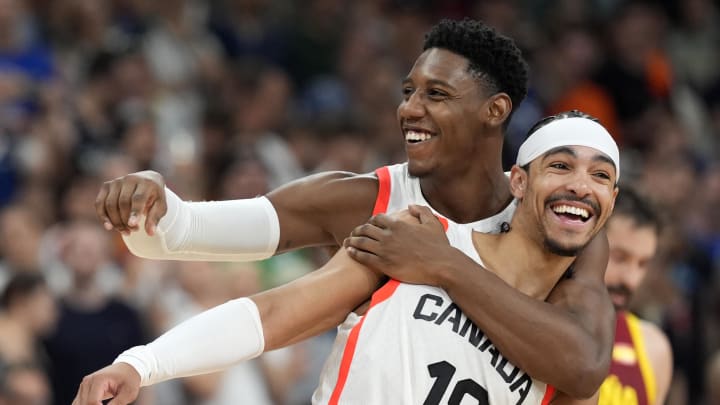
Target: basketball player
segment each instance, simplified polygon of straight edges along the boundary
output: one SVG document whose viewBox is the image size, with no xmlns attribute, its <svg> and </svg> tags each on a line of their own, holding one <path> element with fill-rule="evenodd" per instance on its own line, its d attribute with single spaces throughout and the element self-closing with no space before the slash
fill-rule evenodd
<svg viewBox="0 0 720 405">
<path fill-rule="evenodd" d="M 468 318 L 441 288 L 389 280 L 373 294 L 370 307 L 363 317 L 351 312 L 343 323 L 313 399 L 318 404 L 358 403 L 459 404 L 466 398 L 485 404 L 548 404 L 552 399 L 564 403 L 584 403 L 556 393 L 552 387 L 531 377 L 510 362 Z M 510 186 L 517 208 L 507 232 L 495 234 L 477 232 L 468 226 L 443 219 L 450 244 L 494 272 L 507 284 L 532 299 L 544 300 L 573 263 L 575 256 L 601 228 L 610 214 L 618 191 L 619 153 L 613 139 L 601 125 L 586 117 L 564 116 L 538 126 L 520 149 L 517 162 L 510 174 Z M 123 388 L 111 404 L 124 404 L 133 400 L 141 386 L 172 378 L 216 370 L 290 343 L 303 334 L 302 324 L 309 313 L 322 306 L 335 307 L 334 297 L 339 296 L 350 282 L 359 284 L 369 292 L 377 285 L 378 279 L 368 280 L 342 248 L 329 263 L 316 272 L 280 288 L 224 304 L 241 308 L 232 315 L 218 307 L 188 321 L 145 346 L 135 347 L 123 353 L 113 365 L 86 378 L 80 388 L 75 405 L 95 404 L 115 394 L 118 387 Z M 345 273 L 319 301 L 308 299 L 304 291 L 316 289 L 315 280 L 330 272 Z M 400 187 L 399 192 L 390 190 L 388 203 L 392 205 L 405 194 L 395 175 L 391 179 L 391 185 Z M 359 303 L 364 297 L 353 297 Z"/>
<path fill-rule="evenodd" d="M 258 199 L 197 203 L 184 202 L 165 187 L 162 177 L 156 172 L 139 172 L 103 184 L 96 202 L 98 215 L 108 228 L 123 232 L 130 251 L 142 257 L 161 259 L 202 260 L 258 260 L 280 252 L 303 247 L 340 244 L 355 227 L 366 222 L 371 215 L 406 208 L 409 202 L 429 206 L 445 218 L 485 232 L 500 232 L 502 222 L 509 222 L 514 208 L 508 180 L 501 166 L 502 133 L 514 106 L 520 103 L 527 91 L 527 67 L 514 43 L 481 23 L 469 20 L 440 22 L 428 33 L 423 50 L 402 86 L 404 97 L 397 111 L 408 156 L 408 163 L 364 175 L 337 172 L 317 174 L 288 184 Z M 545 302 L 529 299 L 446 243 L 431 248 L 448 266 L 462 276 L 441 285 L 453 299 L 512 361 L 533 376 L 577 397 L 588 397 L 597 390 L 609 368 L 614 313 L 602 279 L 607 260 L 607 247 L 604 235 L 589 245 L 578 259 L 573 276 L 560 282 Z M 319 319 L 308 335 L 336 326 L 356 304 L 349 299 L 352 295 L 345 290 L 346 303 L 335 302 L 335 313 Z M 388 199 L 386 186 L 390 177 L 401 176 L 406 185 L 401 205 L 375 204 Z M 322 296 L 331 288 L 320 285 L 304 294 Z M 439 275 L 424 281 L 434 285 Z M 144 232 L 138 232 L 144 218 Z M 369 269 L 366 278 L 374 278 Z M 537 335 L 540 326 L 545 333 Z"/>
<path fill-rule="evenodd" d="M 650 322 L 639 319 L 627 310 L 630 298 L 644 278 L 656 250 L 659 230 L 659 219 L 651 205 L 631 188 L 624 186 L 617 200 L 613 214 L 608 221 L 606 229 L 610 247 L 610 256 L 605 277 L 606 284 L 617 313 L 615 339 L 610 374 L 600 388 L 599 405 L 663 405 L 672 377 L 672 352 L 668 339 L 660 329 Z"/>
</svg>

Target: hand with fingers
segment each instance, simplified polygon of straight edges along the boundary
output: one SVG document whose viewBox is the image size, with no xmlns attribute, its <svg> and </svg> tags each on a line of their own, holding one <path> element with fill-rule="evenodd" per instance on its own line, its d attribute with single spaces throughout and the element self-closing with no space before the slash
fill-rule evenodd
<svg viewBox="0 0 720 405">
<path fill-rule="evenodd" d="M 356 227 L 344 242 L 344 246 L 352 258 L 365 265 L 390 277 L 405 283 L 435 285 L 440 285 L 439 272 L 450 270 L 467 258 L 462 252 L 450 246 L 442 224 L 428 207 L 411 205 L 408 210 L 392 216 L 382 214 L 372 217 L 368 223 Z"/>
<path fill-rule="evenodd" d="M 148 235 L 153 235 L 158 222 L 165 214 L 167 210 L 164 179 L 159 173 L 152 171 L 142 171 L 117 178 L 103 183 L 95 201 L 96 214 L 108 231 L 114 229 L 126 235 L 133 231 L 139 230 L 142 216 L 146 218 L 145 230 Z"/>
<path fill-rule="evenodd" d="M 133 367 L 126 363 L 118 362 L 95 372 L 83 378 L 75 398 L 71 405 L 102 405 L 104 400 L 113 399 L 106 404 L 111 405 L 126 405 L 135 401 L 139 393 L 140 385 L 140 376 Z"/>
</svg>

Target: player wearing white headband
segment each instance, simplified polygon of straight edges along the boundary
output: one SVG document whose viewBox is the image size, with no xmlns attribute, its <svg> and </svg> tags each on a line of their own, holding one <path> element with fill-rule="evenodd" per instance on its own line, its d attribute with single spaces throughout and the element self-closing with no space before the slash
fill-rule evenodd
<svg viewBox="0 0 720 405">
<path fill-rule="evenodd" d="M 442 288 L 424 285 L 405 284 L 390 280 L 374 293 L 368 312 L 361 316 L 351 312 L 340 327 L 337 339 L 312 403 L 457 403 L 470 399 L 489 404 L 545 404 L 549 403 L 582 404 L 587 402 L 572 399 L 515 367 L 462 312 Z M 556 118 L 528 138 L 529 145 L 540 142 L 530 157 L 524 154 L 510 172 L 510 188 L 517 206 L 509 231 L 499 234 L 479 233 L 462 224 L 446 221 L 446 231 L 450 243 L 493 272 L 507 284 L 533 299 L 544 300 L 573 262 L 577 253 L 600 229 L 611 212 L 617 191 L 617 148 L 607 132 L 595 131 L 594 142 L 560 141 L 564 118 Z M 148 345 L 134 348 L 121 355 L 114 365 L 100 371 L 100 377 L 137 372 L 135 379 L 125 379 L 123 404 L 133 400 L 139 387 L 172 378 L 214 371 L 306 337 L 305 328 L 325 316 L 332 316 L 337 303 L 346 301 L 348 294 L 358 304 L 377 288 L 376 279 L 368 278 L 365 269 L 341 249 L 328 263 L 316 272 L 276 289 L 224 304 L 179 325 Z M 81 385 L 76 405 L 94 404 L 108 394 L 108 381 L 90 376 Z M 344 276 L 333 278 L 337 284 L 309 307 L 298 308 L 297 304 L 307 292 L 338 272 Z M 227 318 L 231 307 L 233 318 Z"/>
<path fill-rule="evenodd" d="M 519 149 L 516 164 L 522 167 L 538 157 L 554 148 L 572 146 L 584 146 L 593 148 L 604 153 L 607 159 L 610 159 L 615 167 L 618 180 L 620 172 L 619 151 L 613 138 L 603 126 L 595 119 L 590 116 L 576 110 L 548 117 L 537 124 L 531 130 L 529 136 Z"/>
</svg>

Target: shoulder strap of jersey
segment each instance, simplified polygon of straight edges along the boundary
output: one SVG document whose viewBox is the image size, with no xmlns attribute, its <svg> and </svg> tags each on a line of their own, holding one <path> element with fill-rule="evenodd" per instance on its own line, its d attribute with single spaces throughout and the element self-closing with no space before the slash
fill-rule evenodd
<svg viewBox="0 0 720 405">
<path fill-rule="evenodd" d="M 648 358 L 645 346 L 645 342 L 640 329 L 640 320 L 634 315 L 628 312 L 626 315 L 626 321 L 638 358 L 638 362 L 642 377 L 643 378 L 647 393 L 648 403 L 653 404 L 655 403 L 656 391 L 655 376 Z"/>
<path fill-rule="evenodd" d="M 372 214 L 375 215 L 382 213 L 386 213 L 390 198 L 392 184 L 388 166 L 384 166 L 375 170 L 375 173 L 378 179 L 379 186 L 374 208 Z"/>
</svg>

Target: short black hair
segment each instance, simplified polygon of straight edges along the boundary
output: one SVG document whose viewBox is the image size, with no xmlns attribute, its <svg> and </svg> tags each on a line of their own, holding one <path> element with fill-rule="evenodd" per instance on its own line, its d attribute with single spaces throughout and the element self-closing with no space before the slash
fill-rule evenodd
<svg viewBox="0 0 720 405">
<path fill-rule="evenodd" d="M 7 309 L 16 303 L 18 299 L 29 296 L 39 288 L 47 285 L 44 277 L 42 274 L 35 272 L 18 272 L 13 275 L 4 290 L 0 298 L 0 307 Z"/>
<path fill-rule="evenodd" d="M 426 34 L 423 49 L 438 48 L 445 49 L 464 57 L 469 61 L 469 71 L 483 81 L 486 86 L 493 92 L 504 92 L 511 98 L 513 109 L 518 107 L 527 94 L 528 86 L 528 65 L 523 58 L 522 53 L 513 40 L 496 32 L 493 28 L 479 21 L 466 18 L 461 21 L 444 19 L 437 24 Z"/>
<path fill-rule="evenodd" d="M 630 218 L 637 227 L 651 227 L 658 234 L 662 231 L 662 218 L 659 211 L 651 199 L 647 198 L 631 185 L 623 184 L 620 188 L 611 218 L 615 216 L 624 216 Z"/>
<path fill-rule="evenodd" d="M 548 116 L 540 120 L 533 125 L 527 133 L 526 138 L 528 137 L 541 128 L 556 120 L 568 118 L 583 118 L 588 119 L 595 122 L 600 123 L 600 120 L 588 114 L 578 110 L 569 110 L 553 115 Z"/>
</svg>

